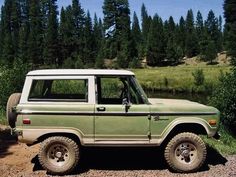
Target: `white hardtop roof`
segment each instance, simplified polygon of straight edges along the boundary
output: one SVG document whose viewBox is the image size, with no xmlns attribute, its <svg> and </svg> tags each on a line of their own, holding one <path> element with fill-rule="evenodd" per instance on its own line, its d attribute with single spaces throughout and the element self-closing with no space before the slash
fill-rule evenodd
<svg viewBox="0 0 236 177">
<path fill-rule="evenodd" d="M 27 74 L 27 76 L 43 76 L 66 75 L 70 76 L 71 75 L 134 75 L 134 73 L 130 71 L 125 70 L 121 70 L 105 69 L 47 69 L 45 70 L 38 70 L 32 71 Z"/>
</svg>

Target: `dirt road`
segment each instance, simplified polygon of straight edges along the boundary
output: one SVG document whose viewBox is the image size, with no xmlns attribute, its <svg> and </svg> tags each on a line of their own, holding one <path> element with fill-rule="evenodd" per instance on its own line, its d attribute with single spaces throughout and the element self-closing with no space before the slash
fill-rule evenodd
<svg viewBox="0 0 236 177">
<path fill-rule="evenodd" d="M 125 176 L 134 177 L 175 176 L 197 176 L 202 177 L 206 176 L 227 177 L 236 177 L 236 156 L 231 156 L 223 157 L 213 149 L 208 149 L 208 159 L 205 165 L 198 173 L 188 174 L 181 174 L 170 172 L 165 164 L 161 154 L 158 148 L 95 148 L 87 148 L 81 150 L 81 160 L 77 169 L 71 176 L 105 177 L 105 176 L 114 177 L 120 177 Z M 28 148 L 25 144 L 18 143 L 9 136 L 9 130 L 0 130 L 0 177 L 29 176 L 47 176 L 46 172 L 41 168 L 38 162 L 37 155 L 39 146 L 37 145 Z"/>
</svg>

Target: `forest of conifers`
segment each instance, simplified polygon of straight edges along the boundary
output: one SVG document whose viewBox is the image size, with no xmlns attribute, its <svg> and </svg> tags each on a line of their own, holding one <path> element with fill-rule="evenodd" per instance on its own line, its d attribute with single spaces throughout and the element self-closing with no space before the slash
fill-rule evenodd
<svg viewBox="0 0 236 177">
<path fill-rule="evenodd" d="M 91 15 L 89 11 L 85 12 L 79 1 L 80 0 L 72 0 L 72 5 L 58 9 L 57 0 L 6 0 L 1 9 L 0 34 L 0 64 L 12 66 L 11 65 L 17 60 L 37 66 L 48 66 L 60 68 L 104 68 L 104 60 L 113 60 L 113 68 L 135 68 L 140 66 L 140 63 L 144 58 L 149 66 L 157 66 L 176 65 L 185 57 L 199 56 L 203 60 L 212 63 L 218 52 L 224 51 L 227 33 L 227 28 L 223 29 L 222 16 L 217 17 L 211 9 L 205 20 L 199 10 L 195 15 L 192 10 L 188 10 L 186 16 L 181 18 L 177 21 L 171 16 L 165 21 L 157 14 L 150 16 L 144 4 L 140 7 L 141 13 L 141 19 L 138 18 L 135 12 L 131 15 L 128 0 L 104 0 L 103 7 L 104 18 L 100 19 L 94 14 Z"/>
</svg>

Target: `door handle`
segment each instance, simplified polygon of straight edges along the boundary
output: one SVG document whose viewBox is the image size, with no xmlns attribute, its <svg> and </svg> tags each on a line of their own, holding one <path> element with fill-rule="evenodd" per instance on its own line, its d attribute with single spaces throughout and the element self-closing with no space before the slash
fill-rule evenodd
<svg viewBox="0 0 236 177">
<path fill-rule="evenodd" d="M 106 109 L 105 107 L 97 107 L 97 111 L 99 112 L 103 112 L 107 110 Z"/>
</svg>

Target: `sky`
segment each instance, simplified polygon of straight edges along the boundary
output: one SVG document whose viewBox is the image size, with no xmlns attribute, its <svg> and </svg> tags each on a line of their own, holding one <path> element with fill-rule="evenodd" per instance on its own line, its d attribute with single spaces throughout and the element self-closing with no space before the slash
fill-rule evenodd
<svg viewBox="0 0 236 177">
<path fill-rule="evenodd" d="M 204 20 L 207 18 L 208 11 L 212 9 L 217 17 L 220 15 L 223 17 L 223 4 L 224 0 L 129 0 L 131 13 L 131 18 L 134 11 L 136 12 L 140 20 L 141 16 L 141 9 L 142 3 L 144 3 L 147 9 L 149 15 L 153 16 L 156 12 L 163 20 L 167 20 L 170 16 L 173 16 L 175 21 L 178 22 L 181 16 L 186 17 L 187 11 L 190 9 L 192 9 L 196 18 L 197 11 L 200 10 L 203 16 Z M 95 12 L 96 13 L 98 17 L 104 18 L 103 17 L 102 7 L 103 5 L 103 0 L 80 0 L 80 2 L 85 11 L 89 10 L 92 17 L 93 16 Z M 71 0 L 58 0 L 57 3 L 60 11 L 61 7 L 63 6 L 67 6 L 71 4 Z M 4 2 L 4 0 L 0 0 L 0 6 L 2 6 Z"/>
</svg>

